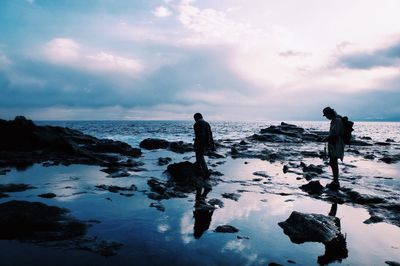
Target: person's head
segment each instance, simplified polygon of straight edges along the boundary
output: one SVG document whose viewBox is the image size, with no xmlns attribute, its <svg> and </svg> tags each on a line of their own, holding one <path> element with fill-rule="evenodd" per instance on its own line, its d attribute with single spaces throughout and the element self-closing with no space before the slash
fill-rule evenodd
<svg viewBox="0 0 400 266">
<path fill-rule="evenodd" d="M 323 117 L 324 115 L 327 119 L 332 120 L 336 115 L 336 111 L 330 107 L 325 107 L 323 110 Z"/>
<path fill-rule="evenodd" d="M 204 118 L 203 117 L 201 113 L 195 113 L 194 116 L 194 120 L 197 121 L 200 119 Z"/>
</svg>

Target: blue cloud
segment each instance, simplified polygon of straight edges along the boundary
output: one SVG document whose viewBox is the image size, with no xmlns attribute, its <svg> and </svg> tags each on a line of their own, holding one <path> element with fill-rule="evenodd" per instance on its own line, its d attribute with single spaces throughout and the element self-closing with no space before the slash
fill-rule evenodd
<svg viewBox="0 0 400 266">
<path fill-rule="evenodd" d="M 382 66 L 384 67 L 393 66 L 400 66 L 400 42 L 387 47 L 373 51 L 374 52 L 364 53 L 362 52 L 346 55 L 340 58 L 337 63 L 340 66 L 344 66 L 349 68 L 358 69 L 369 69 Z"/>
</svg>

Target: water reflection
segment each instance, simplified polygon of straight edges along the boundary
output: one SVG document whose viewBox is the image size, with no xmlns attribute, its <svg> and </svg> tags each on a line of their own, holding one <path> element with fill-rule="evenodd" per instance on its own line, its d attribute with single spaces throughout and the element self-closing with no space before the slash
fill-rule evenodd
<svg viewBox="0 0 400 266">
<path fill-rule="evenodd" d="M 206 203 L 206 198 L 208 194 L 211 190 L 211 187 L 207 186 L 198 187 L 196 190 L 196 196 L 193 214 L 194 220 L 194 232 L 193 234 L 196 239 L 199 239 L 203 234 L 209 228 L 212 218 L 213 213 L 215 208 L 212 206 Z"/>
<path fill-rule="evenodd" d="M 324 255 L 319 256 L 318 259 L 318 263 L 322 265 L 324 265 L 337 261 L 341 262 L 343 258 L 344 259 L 348 257 L 348 252 L 347 248 L 346 237 L 341 233 L 339 233 L 335 238 L 328 242 L 324 243 L 325 247 L 325 251 Z M 336 202 L 332 204 L 332 205 L 328 215 L 333 217 L 337 217 L 336 216 L 338 205 Z M 339 231 L 341 231 L 341 224 L 340 219 L 336 219 L 336 227 L 337 225 Z"/>
</svg>

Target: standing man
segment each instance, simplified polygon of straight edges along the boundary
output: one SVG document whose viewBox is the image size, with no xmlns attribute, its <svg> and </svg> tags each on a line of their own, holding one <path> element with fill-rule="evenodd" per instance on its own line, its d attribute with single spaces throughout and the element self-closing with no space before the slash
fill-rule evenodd
<svg viewBox="0 0 400 266">
<path fill-rule="evenodd" d="M 335 190 L 339 189 L 340 186 L 339 181 L 339 176 L 338 161 L 339 157 L 343 162 L 344 150 L 344 143 L 343 139 L 344 133 L 344 129 L 341 117 L 337 114 L 335 110 L 329 107 L 323 108 L 323 114 L 327 119 L 331 120 L 330 125 L 329 135 L 325 139 L 328 143 L 329 164 L 332 170 L 333 176 L 333 182 L 327 185 L 328 188 Z"/>
<path fill-rule="evenodd" d="M 200 170 L 201 175 L 205 178 L 209 178 L 210 174 L 206 163 L 204 158 L 204 154 L 209 150 L 215 149 L 215 146 L 211 130 L 209 123 L 204 120 L 202 114 L 196 113 L 194 116 L 195 123 L 194 126 L 195 137 L 194 142 L 194 146 L 196 157 L 196 163 Z"/>
</svg>

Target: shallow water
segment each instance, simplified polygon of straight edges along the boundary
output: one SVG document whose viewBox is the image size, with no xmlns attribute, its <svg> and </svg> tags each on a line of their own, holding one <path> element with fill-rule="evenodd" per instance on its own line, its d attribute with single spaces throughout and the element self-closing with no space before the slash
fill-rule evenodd
<svg viewBox="0 0 400 266">
<path fill-rule="evenodd" d="M 106 240 L 113 240 L 124 244 L 116 256 L 105 258 L 97 254 L 84 251 L 46 247 L 14 241 L 0 241 L 1 265 L 198 265 L 267 265 L 271 262 L 289 265 L 288 260 L 294 261 L 298 265 L 318 265 L 317 257 L 324 254 L 325 246 L 320 243 L 293 244 L 277 223 L 287 219 L 292 211 L 328 214 L 332 206 L 328 202 L 311 198 L 297 187 L 307 182 L 303 179 L 297 180 L 298 174 L 289 172 L 284 174 L 282 170 L 284 162 L 269 162 L 256 159 L 209 159 L 208 164 L 218 171 L 224 174 L 208 195 L 207 199 L 221 199 L 225 206 L 213 211 L 208 229 L 203 232 L 199 238 L 194 238 L 194 217 L 195 193 L 189 194 L 187 198 L 170 199 L 161 201 L 165 208 L 164 212 L 148 206 L 154 202 L 143 191 L 150 191 L 146 181 L 152 177 L 165 181 L 169 178 L 164 172 L 167 166 L 157 166 L 157 158 L 169 156 L 176 162 L 187 160 L 194 161 L 194 154 L 189 153 L 181 155 L 164 150 L 146 151 L 140 159 L 147 171 L 131 172 L 132 176 L 123 178 L 110 178 L 96 166 L 77 165 L 44 167 L 36 164 L 24 171 L 13 170 L 0 178 L 0 183 L 28 183 L 38 188 L 10 194 L 11 198 L 0 199 L 4 202 L 15 199 L 20 200 L 37 201 L 70 209 L 71 215 L 81 220 L 100 220 L 89 229 L 88 234 Z M 400 228 L 387 223 L 367 224 L 362 223 L 371 216 L 366 209 L 343 204 L 338 206 L 337 217 L 341 218 L 341 231 L 346 237 L 348 257 L 330 265 L 384 265 L 385 260 L 400 261 Z M 130 121 L 122 122 L 109 121 L 105 122 L 53 122 L 53 124 L 70 126 L 96 136 L 125 141 L 136 147 L 143 138 L 154 137 L 175 140 L 191 141 L 192 122 L 150 122 Z M 400 198 L 399 163 L 390 165 L 374 160 L 367 160 L 350 154 L 340 166 L 345 185 L 361 192 L 386 196 L 390 195 Z M 219 123 L 212 125 L 217 139 L 231 139 L 238 141 L 257 132 L 266 123 Z M 359 136 L 370 136 L 377 141 L 385 141 L 387 137 L 398 141 L 398 136 L 392 131 L 382 129 L 382 125 L 366 123 Z M 98 190 L 95 186 L 100 184 L 124 186 L 136 185 L 138 189 L 131 198 L 106 191 Z M 304 146 L 293 147 L 282 144 L 260 144 L 276 149 L 289 149 L 320 150 L 323 146 L 311 143 Z M 227 224 L 237 227 L 240 231 L 234 234 L 212 232 L 216 226 Z M 296 123 L 305 127 L 313 127 L 319 130 L 327 130 L 327 123 L 315 122 Z M 325 172 L 319 181 L 324 185 L 330 181 L 330 172 L 325 164 Z M 223 198 L 221 194 L 234 192 L 240 195 L 239 201 Z M 57 194 L 55 199 L 43 199 L 36 195 L 50 192 Z M 304 158 L 304 163 L 323 164 L 323 160 L 316 158 Z M 398 130 L 400 123 L 384 123 L 392 130 Z M 255 171 L 265 171 L 271 179 L 254 175 Z"/>
</svg>

